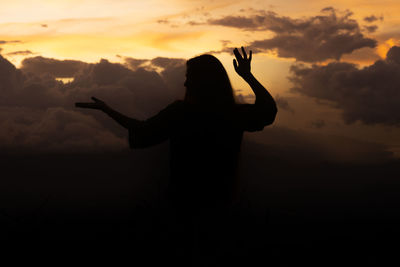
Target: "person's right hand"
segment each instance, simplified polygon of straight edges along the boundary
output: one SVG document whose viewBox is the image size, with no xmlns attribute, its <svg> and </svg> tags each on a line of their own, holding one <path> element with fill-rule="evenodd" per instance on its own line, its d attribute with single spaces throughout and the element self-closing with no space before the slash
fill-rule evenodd
<svg viewBox="0 0 400 267">
<path fill-rule="evenodd" d="M 107 106 L 104 101 L 98 99 L 94 97 L 91 97 L 91 99 L 95 102 L 79 102 L 75 103 L 75 107 L 84 108 L 95 109 L 104 110 Z"/>
</svg>

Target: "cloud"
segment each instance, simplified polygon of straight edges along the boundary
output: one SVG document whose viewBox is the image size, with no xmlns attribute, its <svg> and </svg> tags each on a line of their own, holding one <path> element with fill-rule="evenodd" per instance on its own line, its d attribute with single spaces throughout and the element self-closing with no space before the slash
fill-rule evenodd
<svg viewBox="0 0 400 267">
<path fill-rule="evenodd" d="M 157 58 L 152 59 L 151 62 L 153 65 L 164 68 L 164 69 L 172 67 L 176 67 L 185 66 L 186 60 L 177 58 L 155 57 Z"/>
<path fill-rule="evenodd" d="M 157 19 L 157 23 L 162 24 L 170 24 L 170 21 L 167 19 L 159 19 L 158 21 Z"/>
<path fill-rule="evenodd" d="M 168 91 L 179 98 L 183 98 L 184 92 L 184 85 L 186 69 L 186 60 L 181 58 L 175 58 L 157 57 L 151 60 L 145 59 L 139 59 L 127 57 L 124 57 L 125 65 L 129 67 L 130 69 L 135 70 L 139 68 L 143 68 L 148 71 L 157 71 L 164 81 Z"/>
<path fill-rule="evenodd" d="M 145 64 L 149 62 L 149 60 L 147 59 L 138 59 L 129 57 L 125 57 L 119 56 L 117 57 L 123 58 L 124 62 L 126 67 L 130 68 L 131 70 L 135 70 L 140 67 L 144 67 Z"/>
<path fill-rule="evenodd" d="M 42 58 L 36 61 L 27 61 L 31 68 L 37 65 L 40 70 L 34 73 L 23 68 L 18 69 L 5 59 L 0 56 L 0 89 L 2 97 L 0 101 L 0 146 L 3 152 L 24 153 L 22 152 L 39 153 L 56 152 L 60 153 L 110 151 L 120 151 L 128 148 L 126 131 L 107 116 L 99 111 L 78 109 L 73 106 L 75 102 L 90 101 L 90 96 L 97 96 L 122 113 L 138 119 L 145 119 L 155 114 L 172 101 L 183 97 L 184 89 L 183 85 L 186 63 L 185 59 L 159 57 L 152 59 L 144 59 L 138 60 L 125 58 L 125 64 L 113 63 L 103 59 L 93 64 L 81 62 L 71 71 L 71 62 Z M 277 132 L 273 130 L 267 133 L 275 133 L 278 138 L 273 134 L 253 141 L 272 146 L 270 152 L 289 160 L 288 155 L 299 155 L 307 151 L 309 158 L 335 160 L 341 157 L 348 145 L 349 141 L 339 147 L 333 145 L 326 149 L 325 139 L 309 138 L 306 133 L 284 129 Z M 385 160 L 388 156 L 380 147 L 376 149 L 362 148 L 364 143 L 360 142 L 358 146 L 352 150 L 360 160 L 373 159 L 379 155 Z M 56 81 L 55 74 L 73 73 L 74 80 L 67 84 Z M 290 109 L 289 103 L 283 98 L 277 96 L 278 106 Z M 400 59 L 394 49 L 388 55 L 388 63 Z M 126 62 L 136 62 L 138 66 L 132 69 L 127 67 Z M 55 63 L 57 71 L 50 69 Z M 298 148 L 289 147 L 297 143 Z M 347 156 L 347 160 L 352 161 L 351 156 Z"/>
<path fill-rule="evenodd" d="M 378 28 L 378 26 L 376 25 L 372 25 L 370 26 L 366 26 L 362 27 L 369 33 L 372 33 L 376 31 Z"/>
<path fill-rule="evenodd" d="M 337 15 L 334 9 L 329 9 L 324 11 L 321 15 L 302 19 L 292 19 L 288 17 L 278 17 L 275 13 L 270 13 L 268 17 L 271 24 L 266 28 L 276 34 L 273 38 L 262 40 L 258 40 L 251 43 L 250 46 L 266 51 L 275 50 L 279 57 L 295 58 L 297 60 L 307 62 L 314 62 L 323 61 L 327 59 L 334 59 L 339 60 L 343 54 L 349 54 L 358 49 L 365 47 L 375 47 L 377 43 L 375 40 L 364 37 L 357 22 L 350 18 L 352 13 L 348 12 L 342 15 Z"/>
<path fill-rule="evenodd" d="M 324 120 L 320 119 L 316 120 L 311 122 L 311 127 L 318 129 L 320 129 L 326 126 L 326 124 Z"/>
<path fill-rule="evenodd" d="M 42 110 L 20 107 L 0 108 L 0 117 L 3 118 L 0 122 L 0 145 L 2 152 L 17 153 L 75 153 L 91 151 L 101 151 L 103 150 L 112 151 L 120 150 L 126 147 L 126 141 L 107 130 L 97 121 L 91 116 L 75 111 L 59 107 Z"/>
<path fill-rule="evenodd" d="M 360 121 L 366 124 L 371 124 L 400 125 L 400 79 L 400 47 L 394 46 L 388 52 L 385 60 L 379 60 L 369 66 L 359 69 L 356 65 L 342 62 L 334 62 L 324 66 L 315 65 L 308 67 L 301 65 L 295 65 L 291 67 L 291 75 L 290 80 L 294 84 L 293 91 L 321 100 L 328 101 L 338 108 L 343 109 L 343 118 L 346 123 L 352 123 Z"/>
<path fill-rule="evenodd" d="M 379 20 L 382 21 L 383 21 L 384 17 L 382 16 L 378 17 L 374 15 L 369 15 L 371 16 L 367 16 L 363 18 L 363 20 L 369 23 L 375 22 Z"/>
<path fill-rule="evenodd" d="M 279 109 L 281 109 L 289 111 L 293 113 L 294 113 L 294 111 L 287 100 L 287 99 L 278 95 L 274 97 L 276 103 Z"/>
<path fill-rule="evenodd" d="M 158 57 L 151 60 L 151 64 L 156 67 L 161 68 L 160 74 L 165 82 L 167 86 L 169 91 L 173 92 L 173 94 L 178 96 L 183 99 L 185 90 L 184 86 L 186 70 L 186 60 L 179 58 L 172 58 Z"/>
<path fill-rule="evenodd" d="M 31 51 L 29 50 L 26 50 L 22 51 L 17 51 L 6 53 L 5 55 L 11 56 L 20 55 L 27 56 L 25 55 L 30 55 L 35 54 Z"/>
<path fill-rule="evenodd" d="M 4 101 L 7 97 L 7 94 L 12 93 L 14 88 L 21 85 L 22 83 L 22 73 L 16 69 L 14 65 L 10 63 L 10 62 L 0 55 L 0 91 L 2 95 L 2 98 L 0 98 L 0 104 L 4 103 Z"/>
<path fill-rule="evenodd" d="M 0 44 L 4 44 L 17 43 L 21 43 L 21 41 L 19 40 L 14 40 L 8 41 L 4 40 L 0 40 Z"/>
<path fill-rule="evenodd" d="M 285 16 L 281 16 L 274 12 L 270 11 L 260 11 L 256 14 L 248 17 L 238 16 L 229 16 L 218 19 L 211 19 L 207 22 L 212 25 L 218 25 L 237 28 L 249 31 L 269 31 L 275 33 L 274 37 L 266 39 L 253 41 L 248 45 L 254 52 L 274 51 L 279 57 L 290 58 L 294 58 L 299 61 L 310 62 L 317 62 L 329 59 L 334 59 L 338 60 L 345 54 L 349 54 L 358 49 L 365 47 L 375 48 L 377 44 L 376 40 L 364 36 L 357 21 L 351 18 L 352 14 L 350 11 L 340 12 L 331 7 L 321 9 L 321 14 L 297 19 Z M 368 26 L 366 29 L 371 32 L 377 29 L 373 26 Z M 230 51 L 232 48 L 223 47 L 223 51 Z"/>
<path fill-rule="evenodd" d="M 210 19 L 208 20 L 208 24 L 213 25 L 215 25 L 231 27 L 248 30 L 263 30 L 267 29 L 263 23 L 265 19 L 265 16 L 261 16 L 257 15 L 257 16 L 250 17 L 238 16 L 228 16 L 218 19 Z M 195 25 L 197 24 L 193 24 L 191 25 Z"/>
<path fill-rule="evenodd" d="M 67 78 L 72 77 L 89 64 L 80 61 L 72 60 L 59 60 L 50 58 L 46 58 L 41 56 L 36 56 L 38 57 L 27 58 L 22 61 L 21 65 L 22 65 L 21 69 L 25 72 L 30 72 L 39 76 L 46 74 L 53 75 L 51 76 L 62 78 Z"/>
<path fill-rule="evenodd" d="M 112 63 L 103 59 L 99 62 L 94 64 L 71 60 L 59 60 L 41 57 L 28 58 L 24 60 L 21 69 L 18 69 L 6 59 L 0 56 L 0 91 L 2 95 L 0 99 L 0 119 L 1 123 L 0 138 L 0 146 L 8 151 L 14 149 L 43 152 L 56 151 L 92 151 L 116 149 L 122 149 L 121 141 L 127 149 L 126 131 L 102 113 L 97 111 L 77 109 L 73 106 L 75 102 L 91 101 L 89 97 L 94 96 L 98 97 L 125 114 L 140 119 L 145 119 L 153 115 L 173 101 L 183 97 L 183 81 L 184 75 L 185 61 L 181 59 L 157 58 L 145 61 L 150 63 L 151 69 L 138 68 L 133 70 L 119 63 Z M 74 77 L 73 81 L 67 84 L 57 81 L 55 77 Z M 174 69 L 179 72 L 173 75 Z M 155 71 L 156 66 L 160 72 Z"/>
</svg>

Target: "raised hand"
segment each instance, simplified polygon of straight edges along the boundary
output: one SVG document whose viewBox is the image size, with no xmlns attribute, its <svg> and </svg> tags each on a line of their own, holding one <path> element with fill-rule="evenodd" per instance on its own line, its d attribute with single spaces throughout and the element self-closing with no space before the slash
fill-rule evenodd
<svg viewBox="0 0 400 267">
<path fill-rule="evenodd" d="M 233 59 L 233 63 L 235 70 L 239 75 L 245 79 L 249 77 L 251 74 L 251 67 L 250 65 L 252 57 L 252 51 L 250 50 L 249 58 L 243 46 L 241 48 L 243 55 L 244 56 L 242 56 L 237 48 L 236 47 L 233 51 L 236 58 L 237 59 Z"/>
<path fill-rule="evenodd" d="M 96 109 L 100 110 L 104 110 L 107 106 L 103 101 L 98 99 L 94 97 L 91 97 L 91 99 L 95 102 L 79 102 L 75 103 L 75 107 L 83 108 Z"/>
</svg>

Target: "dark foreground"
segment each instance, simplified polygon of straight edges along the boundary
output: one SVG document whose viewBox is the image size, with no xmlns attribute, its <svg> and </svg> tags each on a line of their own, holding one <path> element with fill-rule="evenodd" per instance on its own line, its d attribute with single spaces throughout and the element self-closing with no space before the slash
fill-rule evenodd
<svg viewBox="0 0 400 267">
<path fill-rule="evenodd" d="M 148 266 L 172 263 L 177 266 L 296 266 L 302 263 L 319 266 L 351 266 L 379 265 L 377 250 L 399 240 L 400 206 L 400 169 L 397 161 L 377 164 L 294 163 L 281 160 L 254 152 L 244 152 L 241 173 L 241 199 L 232 208 L 218 214 L 218 219 L 207 218 L 197 213 L 189 227 L 182 226 L 167 203 L 165 193 L 167 183 L 168 161 L 164 146 L 153 149 L 115 154 L 79 155 L 1 155 L 0 210 L 1 238 L 5 240 L 89 240 L 110 241 L 123 240 L 135 247 L 133 260 L 146 260 Z"/>
</svg>

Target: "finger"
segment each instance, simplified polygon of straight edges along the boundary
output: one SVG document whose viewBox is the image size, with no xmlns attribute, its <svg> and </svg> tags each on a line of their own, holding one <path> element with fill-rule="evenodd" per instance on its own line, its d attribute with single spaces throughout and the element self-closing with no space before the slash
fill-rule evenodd
<svg viewBox="0 0 400 267">
<path fill-rule="evenodd" d="M 234 50 L 235 51 L 233 51 L 238 62 L 241 62 L 243 59 L 241 55 L 240 54 L 240 53 L 236 47 Z"/>
<path fill-rule="evenodd" d="M 239 70 L 238 69 L 238 65 L 236 60 L 234 59 L 233 58 L 233 63 L 235 71 Z"/>
<path fill-rule="evenodd" d="M 246 59 L 247 59 L 247 55 L 245 50 L 243 46 L 241 48 L 243 54 L 243 58 Z"/>
<path fill-rule="evenodd" d="M 250 50 L 249 57 L 249 61 L 253 60 L 252 59 L 252 50 Z"/>
</svg>

